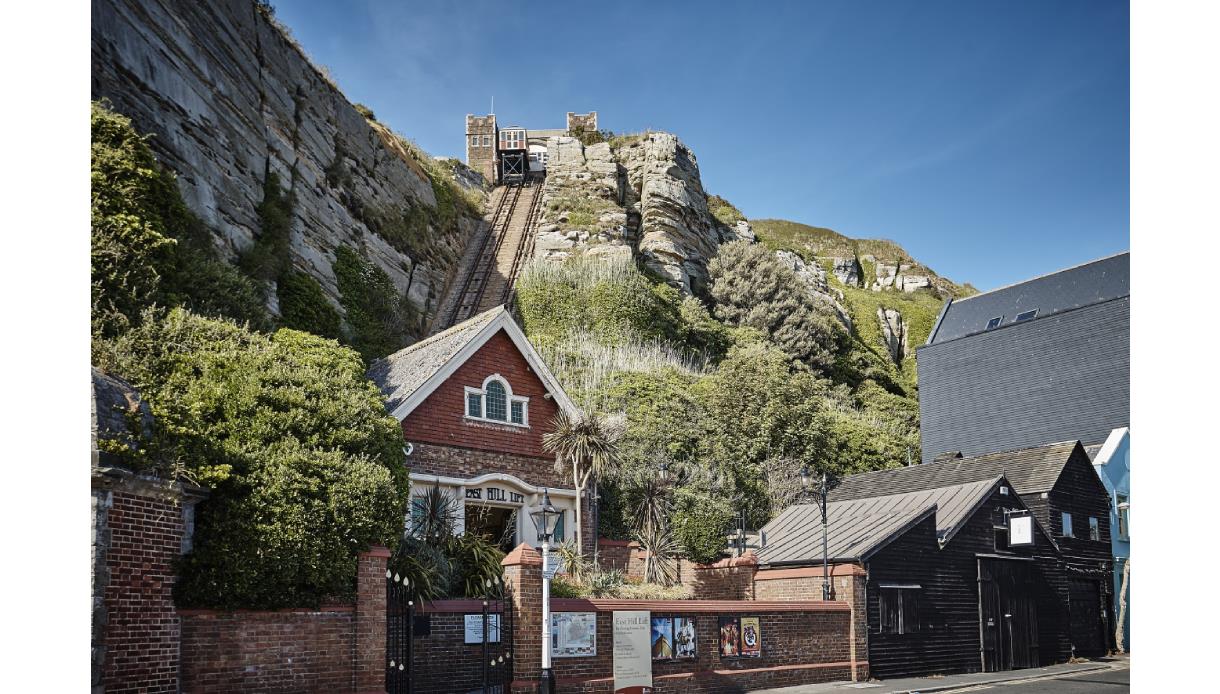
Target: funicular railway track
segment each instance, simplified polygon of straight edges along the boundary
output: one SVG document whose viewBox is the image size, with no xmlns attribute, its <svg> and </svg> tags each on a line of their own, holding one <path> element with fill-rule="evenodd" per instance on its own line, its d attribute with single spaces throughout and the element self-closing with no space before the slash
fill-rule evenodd
<svg viewBox="0 0 1220 694">
<path fill-rule="evenodd" d="M 481 238 L 473 266 L 460 278 L 456 288 L 458 296 L 444 320 L 437 325 L 438 330 L 447 328 L 478 313 L 510 301 L 515 280 L 533 248 L 534 231 L 540 214 L 542 185 L 537 179 L 528 179 L 503 186 L 490 219 L 490 231 Z"/>
</svg>

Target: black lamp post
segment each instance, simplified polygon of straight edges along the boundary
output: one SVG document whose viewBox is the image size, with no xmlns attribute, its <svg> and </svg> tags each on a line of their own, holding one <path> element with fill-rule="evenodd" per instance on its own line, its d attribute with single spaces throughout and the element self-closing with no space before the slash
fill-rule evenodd
<svg viewBox="0 0 1220 694">
<path fill-rule="evenodd" d="M 545 488 L 542 503 L 538 510 L 529 513 L 535 525 L 538 537 L 542 542 L 542 569 L 543 573 L 542 592 L 542 669 L 539 684 L 539 693 L 544 694 L 555 694 L 555 681 L 551 666 L 551 630 L 550 607 L 549 541 L 553 536 L 561 513 L 554 507 L 549 498 L 549 491 Z"/>
<path fill-rule="evenodd" d="M 827 507 L 828 494 L 838 484 L 838 480 L 828 472 L 823 471 L 820 478 L 818 487 L 814 492 L 819 500 L 821 515 L 823 535 L 822 541 L 823 547 L 823 600 L 828 602 L 831 598 L 828 562 L 828 547 L 827 536 L 828 532 Z M 807 467 L 801 467 L 801 476 L 802 492 L 809 493 L 812 482 L 811 476 Z"/>
</svg>

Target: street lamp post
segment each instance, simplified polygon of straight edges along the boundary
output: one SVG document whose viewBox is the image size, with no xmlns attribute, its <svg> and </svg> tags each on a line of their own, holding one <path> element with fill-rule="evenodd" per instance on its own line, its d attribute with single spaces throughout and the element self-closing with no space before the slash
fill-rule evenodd
<svg viewBox="0 0 1220 694">
<path fill-rule="evenodd" d="M 529 513 L 535 524 L 538 536 L 542 543 L 542 647 L 541 651 L 542 667 L 539 684 L 539 694 L 555 694 L 555 681 L 551 666 L 551 625 L 549 600 L 550 596 L 550 586 L 549 541 L 553 537 L 560 513 L 551 503 L 548 490 L 544 489 L 542 504 L 538 510 Z"/>
<path fill-rule="evenodd" d="M 823 600 L 828 602 L 831 598 L 831 591 L 829 578 L 828 555 L 828 525 L 827 508 L 828 494 L 838 483 L 838 479 L 824 470 L 821 475 L 820 482 L 816 493 L 819 501 L 822 525 L 823 565 Z M 807 494 L 812 482 L 808 467 L 802 467 L 801 476 L 802 490 Z"/>
</svg>

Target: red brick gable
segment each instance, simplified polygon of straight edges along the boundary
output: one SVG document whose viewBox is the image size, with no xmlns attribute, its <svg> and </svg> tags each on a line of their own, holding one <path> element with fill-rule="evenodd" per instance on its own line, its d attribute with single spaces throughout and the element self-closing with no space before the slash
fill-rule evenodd
<svg viewBox="0 0 1220 694">
<path fill-rule="evenodd" d="M 500 452 L 539 458 L 552 458 L 542 449 L 541 438 L 559 409 L 554 398 L 544 398 L 546 387 L 502 328 L 481 347 L 402 421 L 405 441 Z M 509 382 L 513 395 L 528 397 L 528 428 L 465 419 L 465 386 L 481 388 L 487 376 L 497 373 Z"/>
</svg>

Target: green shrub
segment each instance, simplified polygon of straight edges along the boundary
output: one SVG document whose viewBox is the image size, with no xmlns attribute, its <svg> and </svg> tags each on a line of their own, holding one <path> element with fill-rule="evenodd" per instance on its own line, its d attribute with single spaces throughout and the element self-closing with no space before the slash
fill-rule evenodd
<svg viewBox="0 0 1220 694">
<path fill-rule="evenodd" d="M 792 270 L 781 263 L 770 250 L 762 245 L 734 242 L 722 245 L 708 267 L 716 316 L 733 325 L 753 327 L 766 333 L 772 341 L 793 357 L 816 369 L 828 370 L 833 366 L 837 354 L 845 345 L 847 337 L 829 307 L 820 305 L 805 291 Z"/>
<path fill-rule="evenodd" d="M 383 270 L 362 257 L 349 247 L 341 246 L 336 250 L 336 259 L 332 266 L 340 293 L 340 301 L 345 311 L 348 328 L 347 342 L 368 361 L 390 354 L 410 342 L 421 330 L 422 315 L 406 296 L 400 294 L 390 278 Z"/>
<path fill-rule="evenodd" d="M 239 264 L 245 272 L 255 279 L 276 282 L 290 269 L 290 243 L 294 198 L 291 193 L 282 189 L 278 176 L 275 172 L 268 169 L 264 179 L 264 196 L 256 210 L 260 223 L 260 231 L 253 245 L 242 254 Z"/>
<path fill-rule="evenodd" d="M 349 596 L 354 587 L 356 553 L 372 544 L 395 545 L 401 533 L 408 483 L 398 422 L 386 414 L 379 390 L 366 377 L 360 355 L 329 340 L 285 328 L 269 336 L 252 332 L 227 321 L 199 317 L 179 308 L 160 318 L 146 314 L 138 327 L 103 345 L 100 367 L 125 378 L 142 391 L 156 419 L 154 437 L 192 480 L 213 487 L 212 495 L 198 507 L 194 550 L 184 559 L 175 595 L 182 606 L 269 608 L 317 604 L 326 599 Z"/>
<path fill-rule="evenodd" d="M 353 104 L 355 110 L 362 116 L 368 120 L 376 121 L 374 112 L 368 107 L 360 103 Z"/>
<path fill-rule="evenodd" d="M 91 107 L 91 285 L 92 331 L 95 338 L 114 337 L 139 321 L 144 310 L 151 305 L 186 306 L 201 314 L 228 316 L 261 329 L 269 327 L 261 289 L 217 256 L 206 228 L 185 206 L 174 177 L 156 161 L 146 137 L 139 136 L 129 119 L 110 110 L 107 104 L 94 102 Z"/>
<path fill-rule="evenodd" d="M 337 310 L 330 304 L 318 282 L 308 275 L 291 269 L 281 277 L 277 289 L 282 326 L 308 332 L 324 337 L 335 339 L 340 337 L 341 318 Z"/>
<path fill-rule="evenodd" d="M 725 498 L 695 491 L 689 488 L 679 488 L 675 494 L 674 512 L 671 520 L 675 537 L 685 556 L 692 561 L 700 563 L 710 563 L 719 559 L 726 545 L 725 539 L 731 529 L 734 512 Z"/>
<path fill-rule="evenodd" d="M 709 210 L 719 221 L 727 226 L 733 226 L 738 222 L 746 219 L 742 212 L 727 200 L 717 195 L 709 195 L 707 201 Z"/>
</svg>

